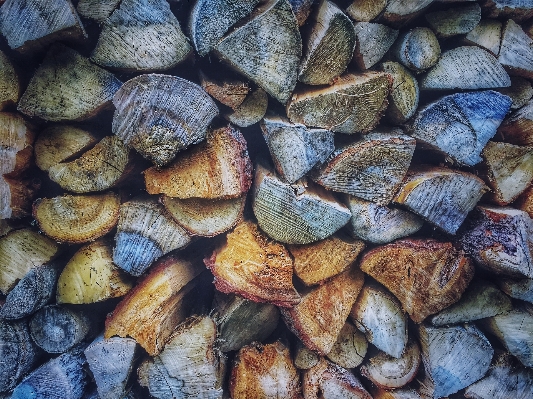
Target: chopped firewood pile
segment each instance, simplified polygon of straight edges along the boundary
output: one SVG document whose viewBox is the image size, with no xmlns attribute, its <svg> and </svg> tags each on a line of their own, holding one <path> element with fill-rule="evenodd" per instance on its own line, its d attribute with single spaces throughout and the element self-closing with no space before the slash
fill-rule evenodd
<svg viewBox="0 0 533 399">
<path fill-rule="evenodd" d="M 532 399 L 533 393 L 533 2 L 513 0 L 0 0 L 0 399 L 373 399 Z"/>
</svg>

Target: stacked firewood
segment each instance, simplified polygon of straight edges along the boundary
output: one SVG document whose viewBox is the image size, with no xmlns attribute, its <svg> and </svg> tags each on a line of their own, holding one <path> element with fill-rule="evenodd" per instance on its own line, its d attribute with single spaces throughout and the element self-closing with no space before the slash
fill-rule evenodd
<svg viewBox="0 0 533 399">
<path fill-rule="evenodd" d="M 0 398 L 120 399 L 125 398 L 300 398 L 419 399 L 426 398 L 533 399 L 533 4 L 524 1 L 386 0 L 195 0 L 46 0 L 0 0 L 0 353 Z"/>
</svg>

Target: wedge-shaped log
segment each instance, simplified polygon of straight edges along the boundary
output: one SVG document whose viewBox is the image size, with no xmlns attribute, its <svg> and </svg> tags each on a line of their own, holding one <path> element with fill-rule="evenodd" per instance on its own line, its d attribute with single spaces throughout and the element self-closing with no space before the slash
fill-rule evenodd
<svg viewBox="0 0 533 399">
<path fill-rule="evenodd" d="M 304 176 L 308 172 L 316 165 L 323 163 L 334 150 L 333 133 L 330 131 L 322 129 L 309 129 L 305 126 L 301 124 L 294 124 L 285 118 L 278 116 L 272 115 L 264 118 L 261 123 L 261 128 L 276 169 L 280 176 L 288 182 L 293 183 Z"/>
<path fill-rule="evenodd" d="M 179 395 L 183 395 L 181 389 L 183 385 L 182 381 L 171 377 L 168 371 L 160 359 L 157 356 L 153 358 L 148 358 L 141 363 L 137 370 L 138 380 L 140 385 L 147 388 L 151 397 L 158 399 L 173 399 Z"/>
<path fill-rule="evenodd" d="M 58 279 L 56 297 L 57 304 L 90 304 L 125 295 L 133 286 L 131 278 L 114 264 L 112 258 L 112 247 L 109 242 L 100 239 L 79 249 L 67 263 Z"/>
<path fill-rule="evenodd" d="M 149 194 L 164 194 L 168 196 L 183 199 L 193 198 L 216 199 L 226 199 L 240 197 L 247 192 L 251 185 L 253 167 L 247 151 L 247 144 L 241 132 L 230 125 L 226 127 L 209 131 L 207 135 L 206 141 L 178 155 L 171 165 L 163 169 L 152 167 L 144 172 L 146 189 Z"/>
<path fill-rule="evenodd" d="M 395 41 L 398 36 L 399 31 L 391 28 L 389 26 L 377 23 L 365 22 L 358 22 L 354 24 L 357 42 L 353 58 L 354 62 L 360 70 L 365 70 L 370 68 L 379 62 Z"/>
<path fill-rule="evenodd" d="M 122 83 L 111 73 L 93 64 L 86 58 L 82 56 L 77 52 L 63 45 L 55 44 L 48 52 L 43 62 L 36 71 L 20 100 L 18 106 L 19 111 L 31 117 L 39 117 L 48 121 L 83 120 L 94 116 L 102 109 L 108 106 Z"/>
<path fill-rule="evenodd" d="M 298 65 L 302 52 L 302 43 L 296 20 L 288 0 L 269 0 L 256 8 L 249 19 L 243 22 L 241 26 L 230 33 L 216 45 L 215 50 L 216 55 L 228 63 L 238 71 L 256 83 L 272 96 L 283 104 L 287 102 L 296 84 L 298 72 Z"/>
<path fill-rule="evenodd" d="M 429 315 L 436 313 L 458 301 L 473 277 L 474 267 L 471 261 L 461 252 L 455 249 L 451 243 L 437 241 L 429 239 L 404 239 L 368 251 L 363 257 L 360 264 L 361 270 L 380 282 L 400 300 L 404 309 L 416 323 L 420 323 Z"/>
<path fill-rule="evenodd" d="M 260 121 L 265 116 L 268 105 L 268 95 L 262 88 L 258 88 L 249 94 L 248 94 L 240 106 L 236 108 L 234 112 L 224 114 L 224 118 L 230 122 L 240 127 L 248 127 Z"/>
<path fill-rule="evenodd" d="M 0 262 L 3 266 L 0 270 L 0 290 L 5 296 L 15 287 L 19 280 L 23 279 L 32 268 L 39 267 L 50 262 L 57 254 L 59 249 L 56 243 L 45 236 L 33 231 L 29 229 L 21 229 L 12 231 L 0 239 Z"/>
<path fill-rule="evenodd" d="M 319 127 L 337 132 L 346 133 L 369 132 L 377 125 L 388 104 L 387 98 L 392 86 L 392 78 L 389 74 L 374 72 L 368 72 L 358 75 L 346 74 L 338 78 L 333 85 L 327 87 L 313 88 L 303 88 L 296 91 L 287 106 L 287 114 L 292 123 L 301 123 L 309 127 Z"/>
<path fill-rule="evenodd" d="M 508 70 L 511 75 L 522 76 L 529 79 L 533 78 L 533 39 L 528 36 L 516 22 L 511 19 L 505 23 L 503 31 L 498 61 Z"/>
<path fill-rule="evenodd" d="M 533 221 L 526 212 L 510 208 L 478 206 L 470 218 L 459 239 L 465 251 L 471 255 L 477 264 L 497 274 L 521 278 L 525 277 L 533 278 Z"/>
<path fill-rule="evenodd" d="M 370 133 L 352 144 L 337 148 L 326 163 L 314 171 L 310 176 L 314 181 L 330 190 L 350 194 L 366 200 L 373 201 L 380 205 L 385 205 L 389 203 L 400 186 L 409 168 L 416 145 L 416 141 L 412 137 L 402 134 L 400 130 L 389 133 Z"/>
<path fill-rule="evenodd" d="M 167 213 L 162 205 L 154 198 L 134 199 L 121 205 L 115 239 L 115 246 L 113 250 L 113 263 L 134 276 L 139 276 L 157 259 L 173 250 L 184 247 L 190 243 L 190 238 L 186 231 L 179 226 Z"/>
<path fill-rule="evenodd" d="M 291 185 L 280 180 L 272 170 L 267 169 L 260 162 L 256 167 L 256 172 L 252 194 L 252 207 L 260 228 L 272 238 L 278 241 L 289 244 L 308 244 L 329 237 L 347 223 L 350 218 L 350 211 L 322 187 L 314 185 L 303 179 Z"/>
<path fill-rule="evenodd" d="M 356 43 L 356 33 L 353 22 L 333 3 L 327 0 L 321 0 L 312 18 L 312 25 L 307 42 L 306 50 L 300 63 L 298 80 L 306 84 L 315 85 L 330 84 L 345 71 L 353 55 Z"/>
<path fill-rule="evenodd" d="M 219 80 L 206 75 L 200 70 L 199 75 L 202 88 L 211 96 L 218 101 L 234 110 L 236 110 L 244 101 L 250 91 L 249 84 L 243 80 L 227 79 Z"/>
<path fill-rule="evenodd" d="M 533 279 L 525 278 L 527 279 L 511 279 L 505 278 L 503 279 L 499 279 L 498 283 L 501 290 L 511 297 L 532 303 L 533 303 Z"/>
<path fill-rule="evenodd" d="M 481 19 L 481 7 L 476 3 L 470 3 L 472 4 L 459 5 L 445 10 L 432 12 L 425 14 L 425 18 L 429 25 L 435 32 L 439 38 L 448 38 L 456 35 L 465 34 L 471 31 L 477 26 Z"/>
<path fill-rule="evenodd" d="M 494 56 L 479 47 L 473 46 L 462 46 L 444 52 L 436 65 L 432 68 L 421 78 L 419 82 L 421 90 L 450 90 L 452 89 L 471 90 L 506 87 L 511 85 L 510 77 L 502 66 Z"/>
<path fill-rule="evenodd" d="M 275 305 L 254 302 L 233 294 L 227 295 L 216 291 L 213 306 L 213 317 L 217 326 L 218 333 L 217 340 L 217 348 L 222 352 L 226 352 L 239 349 L 256 341 L 261 342 L 269 336 L 277 327 L 280 314 L 278 309 Z"/>
<path fill-rule="evenodd" d="M 509 110 L 512 102 L 510 98 L 495 91 L 477 91 L 479 92 L 458 93 L 443 97 L 419 110 L 414 120 L 407 131 L 418 140 L 431 148 L 439 150 L 448 155 L 459 163 L 471 166 L 481 162 L 480 153 L 488 142 L 496 133 L 497 129 Z"/>
<path fill-rule="evenodd" d="M 475 206 L 487 189 L 483 181 L 473 174 L 440 167 L 426 166 L 418 166 L 410 168 L 393 202 L 406 206 L 410 210 L 449 234 L 455 234 L 467 215 Z"/>
<path fill-rule="evenodd" d="M 441 53 L 440 45 L 435 35 L 431 29 L 424 27 L 417 27 L 401 34 L 391 49 L 391 54 L 402 64 L 406 67 L 416 72 L 421 72 L 435 65 L 440 57 Z"/>
<path fill-rule="evenodd" d="M 479 23 L 469 32 L 465 35 L 465 42 L 470 45 L 476 45 L 488 51 L 497 57 L 500 50 L 500 45 L 502 28 L 502 24 L 500 21 L 492 19 L 481 19 Z"/>
<path fill-rule="evenodd" d="M 259 230 L 257 225 L 247 220 L 237 225 L 233 231 L 227 235 L 227 242 L 213 252 L 209 258 L 203 259 L 206 265 L 215 276 L 215 287 L 220 291 L 226 293 L 236 293 L 248 299 L 258 302 L 268 302 L 283 307 L 293 306 L 301 300 L 292 283 L 293 263 L 287 250 L 283 245 L 272 240 Z"/>
<path fill-rule="evenodd" d="M 389 25 L 396 27 L 400 27 L 406 24 L 419 15 L 425 8 L 431 4 L 434 0 L 413 0 L 407 2 L 403 0 L 388 0 L 387 5 L 384 11 L 381 15 L 380 19 L 384 20 Z"/>
<path fill-rule="evenodd" d="M 77 5 L 76 9 L 79 15 L 84 18 L 88 19 L 92 19 L 98 22 L 102 22 L 111 15 L 113 11 L 117 8 L 121 0 L 80 0 Z"/>
<path fill-rule="evenodd" d="M 291 308 L 281 310 L 283 318 L 289 328 L 309 349 L 314 350 L 323 355 L 329 353 L 336 341 L 339 334 L 360 291 L 364 281 L 364 276 L 359 269 L 353 268 L 334 277 L 326 283 L 311 290 L 303 295 L 300 303 Z"/>
<path fill-rule="evenodd" d="M 306 370 L 311 368 L 315 366 L 322 358 L 318 353 L 307 348 L 300 340 L 296 340 L 296 345 L 294 357 L 294 363 L 297 368 L 301 370 Z"/>
<path fill-rule="evenodd" d="M 511 86 L 506 88 L 496 89 L 500 93 L 508 96 L 512 101 L 511 110 L 516 110 L 521 108 L 527 104 L 533 95 L 533 88 L 530 82 L 526 79 L 521 77 L 515 76 L 511 76 Z"/>
<path fill-rule="evenodd" d="M 175 76 L 155 74 L 144 74 L 131 79 L 121 86 L 112 99 L 116 109 L 113 119 L 112 127 L 113 133 L 123 140 L 125 144 L 132 147 L 145 157 L 159 166 L 167 164 L 173 160 L 177 153 L 190 145 L 201 141 L 205 138 L 208 126 L 212 120 L 218 113 L 218 108 L 208 94 L 199 86 L 187 80 Z"/>
<path fill-rule="evenodd" d="M 281 398 L 294 399 L 301 398 L 301 390 L 299 374 L 293 363 L 289 349 L 279 341 L 274 342 L 276 343 L 264 345 L 257 343 L 252 344 L 241 349 L 238 354 L 231 371 L 230 383 L 230 391 L 232 399 L 264 398 L 269 399 Z"/>
<path fill-rule="evenodd" d="M 390 95 L 390 102 L 385 114 L 386 118 L 394 125 L 402 124 L 412 117 L 418 108 L 419 100 L 419 89 L 417 80 L 406 68 L 399 63 L 395 62 L 386 62 L 379 66 L 380 70 L 389 74 L 393 77 L 394 83 Z"/>
<path fill-rule="evenodd" d="M 362 241 L 354 239 L 342 234 L 338 233 L 314 243 L 301 245 L 289 245 L 288 248 L 294 260 L 294 269 L 295 273 L 305 285 L 310 286 L 323 283 L 328 279 L 346 270 L 357 258 L 364 249 L 365 245 Z"/>
<path fill-rule="evenodd" d="M 374 399 L 423 399 L 414 389 L 404 388 L 397 389 L 391 390 L 386 390 L 382 388 L 377 387 L 373 385 L 370 387 L 370 391 Z"/>
<path fill-rule="evenodd" d="M 533 8 L 531 3 L 514 0 L 485 0 L 481 2 L 482 4 L 483 12 L 492 18 L 510 18 L 519 23 L 532 17 L 533 15 Z"/>
<path fill-rule="evenodd" d="M 385 8 L 387 4 L 387 0 L 380 0 L 376 1 L 370 0 L 354 0 L 346 9 L 346 13 L 352 18 L 356 21 L 368 22 L 378 17 Z"/>
<path fill-rule="evenodd" d="M 41 230 L 49 237 L 59 242 L 70 243 L 82 243 L 92 241 L 103 236 L 113 229 L 118 222 L 120 202 L 119 196 L 112 192 L 96 195 L 81 195 L 75 196 L 67 195 L 50 198 L 39 199 L 34 202 L 33 211 L 33 216 L 38 223 Z"/>
<path fill-rule="evenodd" d="M 29 52 L 41 50 L 49 44 L 57 40 L 79 42 L 88 37 L 85 30 L 70 0 L 54 0 L 45 5 L 36 0 L 7 0 L 0 8 L 0 30 L 11 48 L 21 52 Z"/>
<path fill-rule="evenodd" d="M 296 18 L 299 27 L 303 26 L 310 14 L 312 7 L 314 3 L 314 0 L 289 0 L 292 10 Z"/>
<path fill-rule="evenodd" d="M 20 85 L 18 75 L 10 59 L 6 56 L 4 52 L 0 51 L 0 110 L 3 110 L 6 106 L 17 103 L 20 95 Z"/>
<path fill-rule="evenodd" d="M 367 284 L 362 289 L 355 303 L 350 312 L 350 317 L 361 332 L 365 333 L 367 340 L 380 350 L 395 358 L 400 358 L 404 352 L 408 341 L 407 322 L 407 315 L 402 309 L 400 302 L 388 291 L 384 287 L 374 284 Z"/>
<path fill-rule="evenodd" d="M 358 367 L 363 361 L 366 355 L 368 347 L 368 343 L 364 334 L 357 330 L 357 329 L 354 325 L 347 321 L 339 333 L 336 341 L 329 353 L 327 354 L 327 358 L 336 364 L 347 369 Z"/>
<path fill-rule="evenodd" d="M 521 108 L 511 114 L 502 124 L 498 130 L 498 132 L 503 137 L 504 141 L 516 145 L 533 146 L 533 135 L 532 131 L 533 127 L 533 100 L 530 100 Z"/>
<path fill-rule="evenodd" d="M 15 178 L 1 177 L 0 175 L 0 221 L 9 218 L 15 219 L 29 216 L 31 213 L 32 201 L 36 196 L 41 185 L 39 180 L 23 177 L 25 178 Z"/>
<path fill-rule="evenodd" d="M 383 389 L 396 389 L 404 386 L 413 380 L 417 373 L 421 360 L 420 349 L 416 340 L 410 340 L 407 345 L 403 354 L 398 358 L 393 357 L 385 353 L 380 351 L 365 361 L 361 367 L 361 374 L 370 380 L 377 386 Z"/>
<path fill-rule="evenodd" d="M 134 339 L 129 338 L 113 337 L 106 340 L 101 334 L 83 351 L 89 367 L 96 382 L 99 397 L 111 399 L 123 399 L 127 393 L 126 385 L 134 363 L 137 348 L 137 344 Z"/>
<path fill-rule="evenodd" d="M 427 326 L 421 324 L 418 328 L 419 341 L 421 346 L 422 358 L 425 370 L 425 377 L 421 384 L 421 393 L 428 397 L 439 398 L 448 396 L 468 386 L 483 377 L 489 368 L 494 351 L 486 337 L 473 325 L 456 326 L 439 328 Z"/>
<path fill-rule="evenodd" d="M 170 256 L 158 261 L 147 276 L 138 283 L 117 306 L 111 315 L 107 317 L 104 337 L 108 339 L 115 335 L 134 338 L 150 355 L 155 356 L 161 351 L 178 324 L 186 318 L 188 309 L 192 304 L 187 302 L 187 294 L 191 292 L 199 280 L 198 278 L 204 269 L 198 259 L 181 259 Z"/>
</svg>

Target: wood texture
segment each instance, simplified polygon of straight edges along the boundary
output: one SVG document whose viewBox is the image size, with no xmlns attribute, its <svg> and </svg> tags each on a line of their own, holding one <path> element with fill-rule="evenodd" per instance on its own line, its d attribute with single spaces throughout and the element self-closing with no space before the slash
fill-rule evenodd
<svg viewBox="0 0 533 399">
<path fill-rule="evenodd" d="M 414 389 L 407 388 L 403 388 L 391 390 L 386 390 L 382 388 L 375 387 L 371 387 L 370 391 L 372 394 L 374 399 L 423 399 Z"/>
<path fill-rule="evenodd" d="M 476 45 L 486 50 L 487 50 L 495 56 L 498 56 L 500 50 L 500 46 L 502 30 L 502 24 L 500 21 L 491 19 L 481 19 L 479 23 L 469 32 L 465 35 L 465 42 L 469 44 Z"/>
<path fill-rule="evenodd" d="M 21 90 L 18 75 L 11 61 L 4 52 L 0 51 L 0 111 L 4 109 L 7 106 L 17 103 L 19 99 Z"/>
<path fill-rule="evenodd" d="M 532 17 L 533 15 L 533 7 L 529 2 L 525 2 L 518 0 L 483 0 L 482 2 L 483 12 L 493 18 L 497 17 L 504 18 L 510 18 L 519 23 Z"/>
<path fill-rule="evenodd" d="M 311 11 L 312 7 L 316 0 L 289 0 L 292 10 L 297 20 L 298 26 L 300 27 L 304 25 Z"/>
<path fill-rule="evenodd" d="M 424 27 L 417 27 L 400 34 L 397 40 L 391 48 L 391 54 L 404 66 L 416 72 L 421 72 L 435 65 L 441 54 L 441 48 L 436 36 L 431 29 Z"/>
<path fill-rule="evenodd" d="M 497 91 L 511 98 L 512 101 L 511 110 L 516 110 L 526 105 L 533 96 L 533 88 L 531 84 L 527 79 L 521 77 L 513 76 L 511 78 L 511 86 L 507 88 L 496 89 Z"/>
<path fill-rule="evenodd" d="M 522 29 L 518 24 L 511 19 L 506 22 L 504 26 L 498 60 L 512 75 L 522 76 L 529 79 L 533 78 L 533 69 L 532 65 L 533 59 L 533 41 Z"/>
<path fill-rule="evenodd" d="M 366 355 L 368 347 L 368 343 L 364 334 L 357 330 L 355 326 L 348 321 L 347 321 L 342 328 L 333 347 L 327 355 L 327 358 L 331 361 L 340 366 L 348 369 L 358 367 L 363 361 Z"/>
<path fill-rule="evenodd" d="M 388 24 L 395 27 L 403 26 L 415 18 L 427 7 L 435 0 L 413 0 L 409 1 L 399 0 L 388 0 L 386 8 L 379 19 L 382 19 Z"/>
<path fill-rule="evenodd" d="M 88 19 L 92 19 L 98 22 L 102 22 L 111 15 L 113 11 L 117 8 L 121 0 L 80 0 L 77 5 L 76 9 L 79 15 L 84 18 Z"/>
<path fill-rule="evenodd" d="M 322 358 L 318 353 L 309 349 L 298 339 L 296 341 L 296 346 L 294 356 L 294 363 L 297 368 L 301 370 L 306 370 L 311 368 L 315 366 Z"/>
<path fill-rule="evenodd" d="M 525 211 L 532 219 L 533 217 L 533 186 L 531 186 L 522 193 L 517 200 L 516 200 L 514 205 L 519 209 Z"/>
<path fill-rule="evenodd" d="M 234 124 L 240 127 L 248 127 L 260 121 L 266 115 L 268 104 L 268 94 L 262 89 L 257 87 L 257 89 L 248 94 L 240 106 L 236 108 L 234 112 L 224 114 L 225 119 Z"/>
<path fill-rule="evenodd" d="M 346 13 L 352 18 L 356 21 L 368 22 L 378 17 L 385 8 L 387 4 L 387 0 L 354 0 L 346 9 Z"/>
<path fill-rule="evenodd" d="M 425 18 L 431 28 L 439 38 L 448 38 L 456 35 L 465 34 L 471 31 L 477 26 L 481 19 L 481 7 L 476 3 L 460 5 L 445 10 L 426 13 Z"/>
<path fill-rule="evenodd" d="M 389 26 L 377 23 L 365 22 L 358 22 L 354 24 L 357 41 L 354 54 L 353 59 L 358 68 L 363 71 L 370 68 L 379 62 L 392 45 L 398 36 L 399 31 L 391 28 Z"/>
<path fill-rule="evenodd" d="M 500 289 L 512 298 L 518 299 L 532 303 L 533 303 L 533 279 L 526 278 L 522 279 L 503 278 L 498 280 L 498 284 Z"/>
<path fill-rule="evenodd" d="M 419 89 L 418 82 L 414 76 L 403 66 L 399 63 L 395 62 L 385 62 L 379 65 L 380 70 L 391 75 L 394 81 L 390 95 L 390 102 L 385 114 L 386 118 L 394 125 L 398 125 L 402 124 L 412 117 L 418 108 L 419 100 Z"/>
<path fill-rule="evenodd" d="M 507 118 L 504 121 L 498 130 L 498 134 L 502 136 L 504 141 L 511 144 L 527 146 L 533 146 L 533 135 L 532 131 L 533 127 L 533 100 L 530 100 L 521 108 L 515 111 Z"/>
<path fill-rule="evenodd" d="M 249 84 L 243 80 L 227 79 L 219 80 L 207 75 L 200 71 L 199 74 L 201 86 L 208 94 L 218 101 L 234 110 L 234 111 L 240 106 L 247 96 L 250 91 Z"/>
</svg>

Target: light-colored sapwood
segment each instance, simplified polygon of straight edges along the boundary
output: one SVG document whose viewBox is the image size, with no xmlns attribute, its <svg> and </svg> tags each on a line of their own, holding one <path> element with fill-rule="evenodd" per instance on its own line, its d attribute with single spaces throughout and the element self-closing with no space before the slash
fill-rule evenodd
<svg viewBox="0 0 533 399">
<path fill-rule="evenodd" d="M 481 19 L 481 7 L 476 3 L 469 3 L 462 5 L 457 5 L 451 8 L 445 10 L 426 13 L 425 18 L 429 25 L 439 38 L 448 38 L 456 35 L 465 34 L 471 31 L 477 26 Z"/>
<path fill-rule="evenodd" d="M 417 27 L 400 34 L 397 40 L 391 48 L 391 54 L 404 66 L 416 72 L 421 72 L 435 65 L 441 54 L 441 49 L 437 38 L 431 29 L 424 27 Z"/>
<path fill-rule="evenodd" d="M 466 35 L 464 39 L 467 44 L 472 45 L 476 45 L 486 50 L 487 50 L 495 56 L 498 56 L 500 50 L 500 46 L 502 29 L 502 22 L 492 19 L 481 19 L 479 23 L 469 32 Z"/>
<path fill-rule="evenodd" d="M 522 279 L 505 278 L 497 280 L 501 290 L 511 297 L 517 299 L 533 303 L 533 279 L 529 278 Z"/>
<path fill-rule="evenodd" d="M 352 18 L 356 21 L 369 22 L 378 17 L 385 8 L 387 4 L 387 0 L 354 0 L 346 9 L 346 13 Z"/>
<path fill-rule="evenodd" d="M 497 91 L 511 98 L 512 101 L 511 110 L 516 110 L 526 105 L 533 96 L 533 88 L 531 84 L 527 79 L 521 77 L 515 76 L 511 76 L 511 86 L 506 88 L 497 89 Z"/>
<path fill-rule="evenodd" d="M 509 72 L 512 75 L 522 76 L 529 79 L 533 78 L 533 39 L 529 37 L 517 23 L 510 18 L 504 25 L 498 60 Z"/>
<path fill-rule="evenodd" d="M 504 141 L 511 144 L 526 146 L 533 146 L 533 100 L 529 100 L 524 106 L 514 112 L 507 118 L 503 122 L 498 130 L 498 134 L 501 135 Z"/>
<path fill-rule="evenodd" d="M 77 5 L 76 9 L 79 15 L 84 18 L 88 19 L 92 19 L 100 23 L 107 19 L 118 6 L 122 0 L 80 0 Z"/>
<path fill-rule="evenodd" d="M 260 121 L 266 115 L 268 104 L 268 94 L 261 88 L 257 88 L 247 95 L 243 102 L 234 111 L 223 115 L 226 120 L 240 127 L 248 127 Z"/>
<path fill-rule="evenodd" d="M 390 101 L 387 109 L 385 115 L 388 121 L 394 125 L 398 125 L 402 124 L 412 117 L 418 108 L 419 100 L 419 88 L 417 79 L 400 63 L 389 61 L 379 65 L 380 70 L 389 74 L 393 77 L 393 83 L 390 95 Z"/>
<path fill-rule="evenodd" d="M 219 80 L 207 75 L 200 70 L 199 74 L 201 86 L 208 94 L 221 103 L 229 107 L 235 111 L 244 101 L 250 91 L 249 85 L 245 80 L 225 79 Z"/>
<path fill-rule="evenodd" d="M 363 71 L 368 69 L 378 63 L 393 44 L 398 36 L 399 31 L 392 28 L 384 24 L 367 22 L 358 22 L 354 24 L 357 42 L 353 56 L 353 60 L 359 69 Z"/>
<path fill-rule="evenodd" d="M 4 109 L 7 106 L 17 103 L 20 95 L 20 84 L 18 75 L 11 60 L 6 55 L 4 52 L 0 51 L 0 111 Z"/>
<path fill-rule="evenodd" d="M 296 346 L 294 356 L 294 363 L 297 368 L 301 370 L 306 370 L 311 368 L 315 366 L 323 358 L 317 352 L 313 351 L 308 348 L 298 339 L 296 341 Z"/>
<path fill-rule="evenodd" d="M 331 361 L 340 366 L 347 369 L 358 367 L 363 361 L 367 353 L 368 343 L 364 334 L 359 331 L 353 324 L 347 321 L 342 328 L 335 343 L 326 357 Z"/>
<path fill-rule="evenodd" d="M 400 27 L 405 25 L 422 13 L 434 0 L 412 0 L 408 1 L 402 0 L 387 0 L 387 5 L 379 20 L 382 20 L 386 24 L 395 27 Z"/>
</svg>

